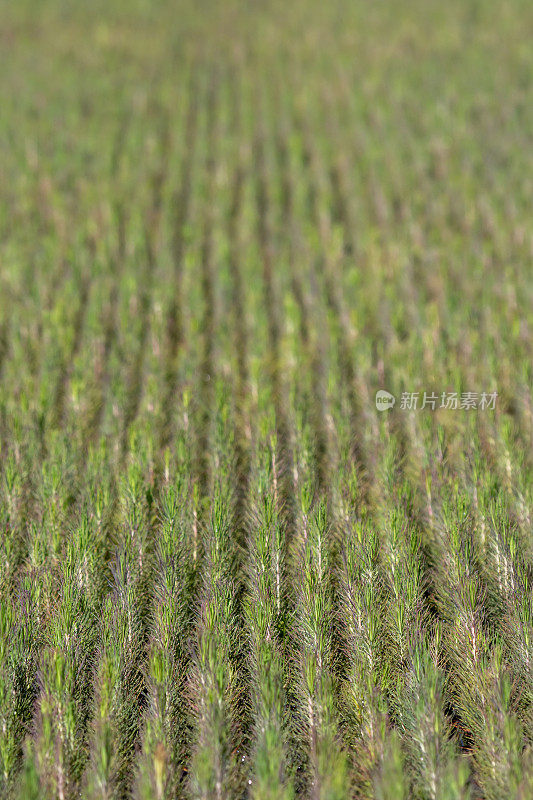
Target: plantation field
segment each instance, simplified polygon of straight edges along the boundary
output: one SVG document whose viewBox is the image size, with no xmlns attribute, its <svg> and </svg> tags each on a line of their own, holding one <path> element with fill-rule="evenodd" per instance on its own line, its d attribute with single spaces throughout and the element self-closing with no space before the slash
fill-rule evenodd
<svg viewBox="0 0 533 800">
<path fill-rule="evenodd" d="M 253 1 L 0 0 L 0 800 L 531 800 L 533 794 L 533 4 L 524 0 L 409 0 Z"/>
</svg>

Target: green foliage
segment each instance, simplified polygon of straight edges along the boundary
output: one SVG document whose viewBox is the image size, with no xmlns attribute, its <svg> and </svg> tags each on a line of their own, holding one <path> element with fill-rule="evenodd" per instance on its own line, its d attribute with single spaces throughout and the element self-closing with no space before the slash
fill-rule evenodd
<svg viewBox="0 0 533 800">
<path fill-rule="evenodd" d="M 21 0 L 2 4 L 0 158 L 0 797 L 12 800 L 527 800 L 533 796 L 533 659 L 531 169 L 532 4 L 522 0 L 507 3 L 337 0 L 190 2 Z M 440 398 L 453 392 L 477 392 L 477 408 L 446 408 Z M 394 409 L 376 409 L 377 390 L 394 393 Z M 417 409 L 403 408 L 402 392 L 419 392 Z M 481 394 L 497 391 L 495 409 L 481 408 Z"/>
</svg>

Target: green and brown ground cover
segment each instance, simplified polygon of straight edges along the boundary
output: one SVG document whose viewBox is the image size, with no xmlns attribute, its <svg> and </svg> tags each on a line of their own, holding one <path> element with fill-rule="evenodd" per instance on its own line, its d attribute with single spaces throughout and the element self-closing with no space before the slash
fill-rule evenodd
<svg viewBox="0 0 533 800">
<path fill-rule="evenodd" d="M 0 0 L 0 746 L 0 798 L 7 800 L 246 800 L 461 800 L 528 800 L 533 797 L 533 397 L 533 6 L 530 2 L 309 0 L 252 2 Z M 375 408 L 379 389 L 397 398 L 390 411 Z"/>
</svg>

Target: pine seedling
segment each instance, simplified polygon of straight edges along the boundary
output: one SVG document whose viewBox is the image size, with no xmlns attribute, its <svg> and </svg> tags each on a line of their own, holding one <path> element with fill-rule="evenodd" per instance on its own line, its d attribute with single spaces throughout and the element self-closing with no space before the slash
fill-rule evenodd
<svg viewBox="0 0 533 800">
<path fill-rule="evenodd" d="M 66 560 L 69 569 L 70 579 L 78 589 L 85 608 L 90 608 L 95 614 L 101 602 L 101 596 L 98 589 L 103 580 L 102 574 L 105 569 L 102 521 L 103 511 L 103 499 L 100 491 L 95 489 L 96 499 L 82 508 L 73 528 L 67 547 Z"/>
<path fill-rule="evenodd" d="M 424 609 L 420 538 L 414 530 L 409 533 L 409 524 L 402 509 L 393 508 L 384 527 L 383 561 L 382 565 L 385 575 L 384 583 L 388 597 L 386 605 L 386 640 L 384 644 L 384 656 L 387 660 L 389 673 L 392 683 L 410 665 L 412 652 L 427 621 L 427 613 Z"/>
<path fill-rule="evenodd" d="M 358 792 L 364 797 L 370 796 L 372 785 L 372 776 L 383 755 L 384 738 L 386 729 L 387 707 L 384 691 L 387 683 L 387 667 L 382 658 L 385 615 L 383 581 L 378 562 L 379 544 L 375 530 L 367 523 L 349 520 L 341 553 L 340 591 L 341 603 L 338 614 L 342 625 L 346 651 L 347 669 L 346 679 L 342 688 L 342 713 L 344 738 L 353 756 L 353 771 Z"/>
<path fill-rule="evenodd" d="M 511 684 L 503 664 L 501 644 L 496 643 L 492 653 L 484 658 L 478 666 L 476 675 L 471 676 L 468 684 L 464 684 L 464 672 L 462 675 L 463 681 L 455 690 L 456 701 L 462 717 L 467 721 L 473 736 L 474 744 L 472 759 L 476 772 L 477 780 L 488 800 L 515 795 L 518 791 L 523 778 L 524 764 L 522 753 L 522 731 L 511 704 L 512 697 Z"/>
<path fill-rule="evenodd" d="M 78 758 L 79 719 L 72 697 L 75 691 L 76 676 L 73 665 L 59 650 L 46 649 L 42 657 L 40 675 L 41 688 L 39 700 L 39 711 L 37 721 L 37 740 L 36 751 L 40 783 L 45 796 L 71 797 L 73 793 L 73 786 L 79 773 Z"/>
<path fill-rule="evenodd" d="M 233 713 L 237 689 L 235 672 L 231 662 L 231 655 L 234 651 L 237 632 L 234 626 L 236 589 L 233 574 L 234 557 L 230 526 L 231 510 L 229 499 L 217 488 L 205 536 L 205 559 L 201 592 L 201 602 L 198 614 L 195 652 L 189 680 L 189 695 L 195 723 L 196 741 L 190 769 L 189 796 L 195 800 L 220 800 L 228 794 L 235 779 L 238 745 L 235 741 Z"/>
<path fill-rule="evenodd" d="M 14 633 L 15 621 L 12 607 L 7 597 L 4 601 L 5 589 L 1 596 L 0 609 L 0 729 L 0 785 L 6 796 L 16 766 L 18 745 L 16 738 L 15 724 L 16 724 L 13 680 L 14 676 L 13 666 L 9 663 L 13 657 L 11 650 L 11 640 Z"/>
<path fill-rule="evenodd" d="M 253 800 L 291 800 L 292 791 L 287 775 L 286 752 L 287 700 L 284 685 L 284 672 L 281 645 L 284 626 L 282 622 L 282 583 L 284 579 L 283 558 L 283 533 L 272 493 L 262 491 L 249 526 L 247 577 L 247 592 L 244 609 L 250 646 L 250 668 L 252 687 L 252 698 L 253 740 L 251 757 L 253 766 L 248 782 L 250 795 Z"/>
<path fill-rule="evenodd" d="M 373 780 L 373 787 L 375 800 L 405 800 L 407 794 L 404 759 L 399 735 L 393 731 L 386 738 L 383 749 L 383 754 L 378 771 Z"/>
<path fill-rule="evenodd" d="M 119 755 L 116 731 L 116 721 L 121 700 L 121 675 L 124 660 L 123 649 L 127 634 L 127 619 L 121 606 L 115 607 L 116 598 L 108 597 L 102 607 L 97 649 L 94 693 L 95 697 L 93 718 L 91 725 L 92 734 L 90 744 L 90 765 L 86 779 L 85 791 L 89 800 L 110 800 L 115 789 Z"/>
<path fill-rule="evenodd" d="M 159 535 L 154 561 L 154 573 L 150 639 L 146 675 L 148 701 L 143 734 L 142 753 L 136 793 L 139 798 L 169 798 L 178 795 L 188 747 L 186 740 L 188 717 L 182 698 L 185 688 L 188 659 L 188 640 L 191 632 L 192 549 L 188 538 L 191 521 L 191 515 L 183 487 L 170 485 L 161 497 Z"/>
<path fill-rule="evenodd" d="M 33 698 L 31 690 L 32 672 L 32 657 L 31 628 L 22 608 L 22 619 L 17 618 L 19 610 L 8 595 L 2 593 L 0 603 L 0 787 L 4 796 L 9 797 L 17 770 L 20 763 L 22 738 L 28 726 Z"/>
<path fill-rule="evenodd" d="M 80 779 L 86 760 L 86 724 L 90 710 L 90 677 L 95 639 L 94 621 L 96 610 L 88 601 L 83 571 L 88 568 L 88 559 L 97 555 L 94 550 L 89 554 L 83 549 L 90 547 L 91 533 L 87 522 L 73 534 L 65 561 L 62 566 L 58 583 L 58 597 L 52 601 L 49 611 L 49 624 L 46 632 L 47 644 L 42 654 L 37 745 L 39 767 L 44 773 L 43 782 L 65 797 L 72 795 Z M 85 555 L 85 562 L 80 558 Z"/>
<path fill-rule="evenodd" d="M 533 723 L 531 710 L 533 706 L 533 596 L 531 589 L 531 580 L 522 541 L 518 531 L 510 521 L 511 515 L 503 498 L 498 494 L 496 498 L 486 499 L 482 494 L 479 500 L 479 516 L 483 531 L 482 548 L 480 557 L 483 575 L 491 605 L 492 616 L 500 636 L 505 643 L 505 656 L 512 674 L 519 687 L 517 701 L 520 714 L 530 741 L 533 741 Z"/>
<path fill-rule="evenodd" d="M 40 570 L 48 570 L 56 565 L 57 561 L 60 556 L 63 543 L 63 526 L 65 518 L 65 508 L 67 504 L 68 491 L 64 453 L 59 443 L 59 435 L 55 435 L 54 444 L 54 454 L 42 463 L 36 488 L 37 502 L 40 513 L 30 521 L 31 533 L 28 537 L 28 552 L 30 565 Z"/>
<path fill-rule="evenodd" d="M 320 502 L 307 517 L 308 521 L 307 536 L 302 545 L 297 571 L 302 578 L 296 588 L 297 596 L 295 631 L 297 654 L 297 690 L 300 701 L 300 710 L 298 722 L 302 729 L 301 733 L 307 744 L 309 794 L 317 800 L 332 800 L 345 798 L 349 786 L 346 754 L 342 748 L 335 697 L 336 693 L 332 655 L 330 625 L 332 610 L 329 576 L 330 564 L 329 560 L 327 512 L 325 502 Z"/>
<path fill-rule="evenodd" d="M 421 638 L 418 644 L 413 648 L 410 668 L 398 679 L 396 697 L 394 701 L 395 714 L 402 737 L 408 772 L 411 777 L 414 797 L 429 800 L 452 797 L 466 798 L 468 771 L 457 759 L 454 745 L 449 736 L 448 723 L 445 713 L 445 675 L 439 664 L 440 635 L 438 627 L 434 639 L 429 645 Z M 450 794 L 450 785 L 455 784 L 456 794 Z"/>
<path fill-rule="evenodd" d="M 21 473 L 13 453 L 5 454 L 0 453 L 4 459 L 1 490 L 2 504 L 0 508 L 0 524 L 3 534 L 0 544 L 0 556 L 1 560 L 0 575 L 0 592 L 11 583 L 14 574 L 24 553 L 23 542 L 21 535 L 23 494 L 23 482 Z"/>
<path fill-rule="evenodd" d="M 144 604 L 144 591 L 138 571 L 138 564 L 131 561 L 131 557 L 125 553 L 119 553 L 115 569 L 115 601 L 121 609 L 118 613 L 120 625 L 114 633 L 115 639 L 113 646 L 122 648 L 121 669 L 117 694 L 119 702 L 113 721 L 113 732 L 115 741 L 117 760 L 117 770 L 116 779 L 121 791 L 128 791 L 133 779 L 132 764 L 137 745 L 144 706 L 144 682 L 142 670 L 145 656 L 144 629 L 145 622 L 143 614 Z"/>
<path fill-rule="evenodd" d="M 531 582 L 525 571 L 518 578 L 516 592 L 508 598 L 505 616 L 502 625 L 507 659 L 509 663 L 511 672 L 515 679 L 512 686 L 513 702 L 522 723 L 525 736 L 530 747 L 533 742 L 533 590 Z"/>
<path fill-rule="evenodd" d="M 95 727 L 92 749 L 92 764 L 88 780 L 91 796 L 106 798 L 116 791 L 129 791 L 133 778 L 131 765 L 138 739 L 142 713 L 144 684 L 142 669 L 145 656 L 145 644 L 147 573 L 150 564 L 145 544 L 147 534 L 144 502 L 142 496 L 142 483 L 136 481 L 136 472 L 132 469 L 128 476 L 129 492 L 125 492 L 123 528 L 120 532 L 121 540 L 111 567 L 112 590 L 103 607 L 99 637 L 100 647 L 97 656 L 98 664 L 95 692 L 96 700 L 94 713 Z"/>
<path fill-rule="evenodd" d="M 152 499 L 151 489 L 146 480 L 147 466 L 150 462 L 145 451 L 141 450 L 130 459 L 125 477 L 121 483 L 120 490 L 121 505 L 119 510 L 117 540 L 119 555 L 117 564 L 118 570 L 117 575 L 128 582 L 128 592 L 130 595 L 131 613 L 137 616 L 142 636 L 143 644 L 147 632 L 149 612 L 153 547 L 151 507 Z"/>
<path fill-rule="evenodd" d="M 443 525 L 439 527 L 440 542 L 443 549 L 443 562 L 448 568 L 448 572 L 440 571 L 438 583 L 439 603 L 445 622 L 443 630 L 445 655 L 451 667 L 450 673 L 449 692 L 463 726 L 463 732 L 472 742 L 472 760 L 476 773 L 476 778 L 488 799 L 492 800 L 517 790 L 520 780 L 520 742 L 522 734 L 512 701 L 513 694 L 508 672 L 504 664 L 502 644 L 487 625 L 485 590 L 475 566 L 465 498 L 455 496 L 450 504 L 443 504 Z"/>
<path fill-rule="evenodd" d="M 500 488 L 495 486 L 491 482 L 482 484 L 477 480 L 473 490 L 473 515 L 475 522 L 473 537 L 481 575 L 487 588 L 487 600 L 488 608 L 496 624 L 502 617 L 509 597 L 517 590 L 518 574 L 523 571 L 523 549 L 517 529 L 512 520 L 512 515 Z"/>
<path fill-rule="evenodd" d="M 138 465 L 134 464 L 127 474 L 118 547 L 111 568 L 111 593 L 103 605 L 99 636 L 100 646 L 96 656 L 98 664 L 95 689 L 94 732 L 91 748 L 91 766 L 87 780 L 90 797 L 107 798 L 114 792 L 130 792 L 133 781 L 132 763 L 139 736 L 143 707 L 144 681 L 142 670 L 145 658 L 145 634 L 147 622 L 147 594 L 149 590 L 150 554 L 147 544 L 146 503 Z"/>
<path fill-rule="evenodd" d="M 42 800 L 43 796 L 42 792 L 44 788 L 40 785 L 32 739 L 28 737 L 26 741 L 25 749 L 21 773 L 16 783 L 15 789 L 12 796 L 18 800 Z M 7 794 L 4 796 L 8 797 L 11 795 Z"/>
</svg>

